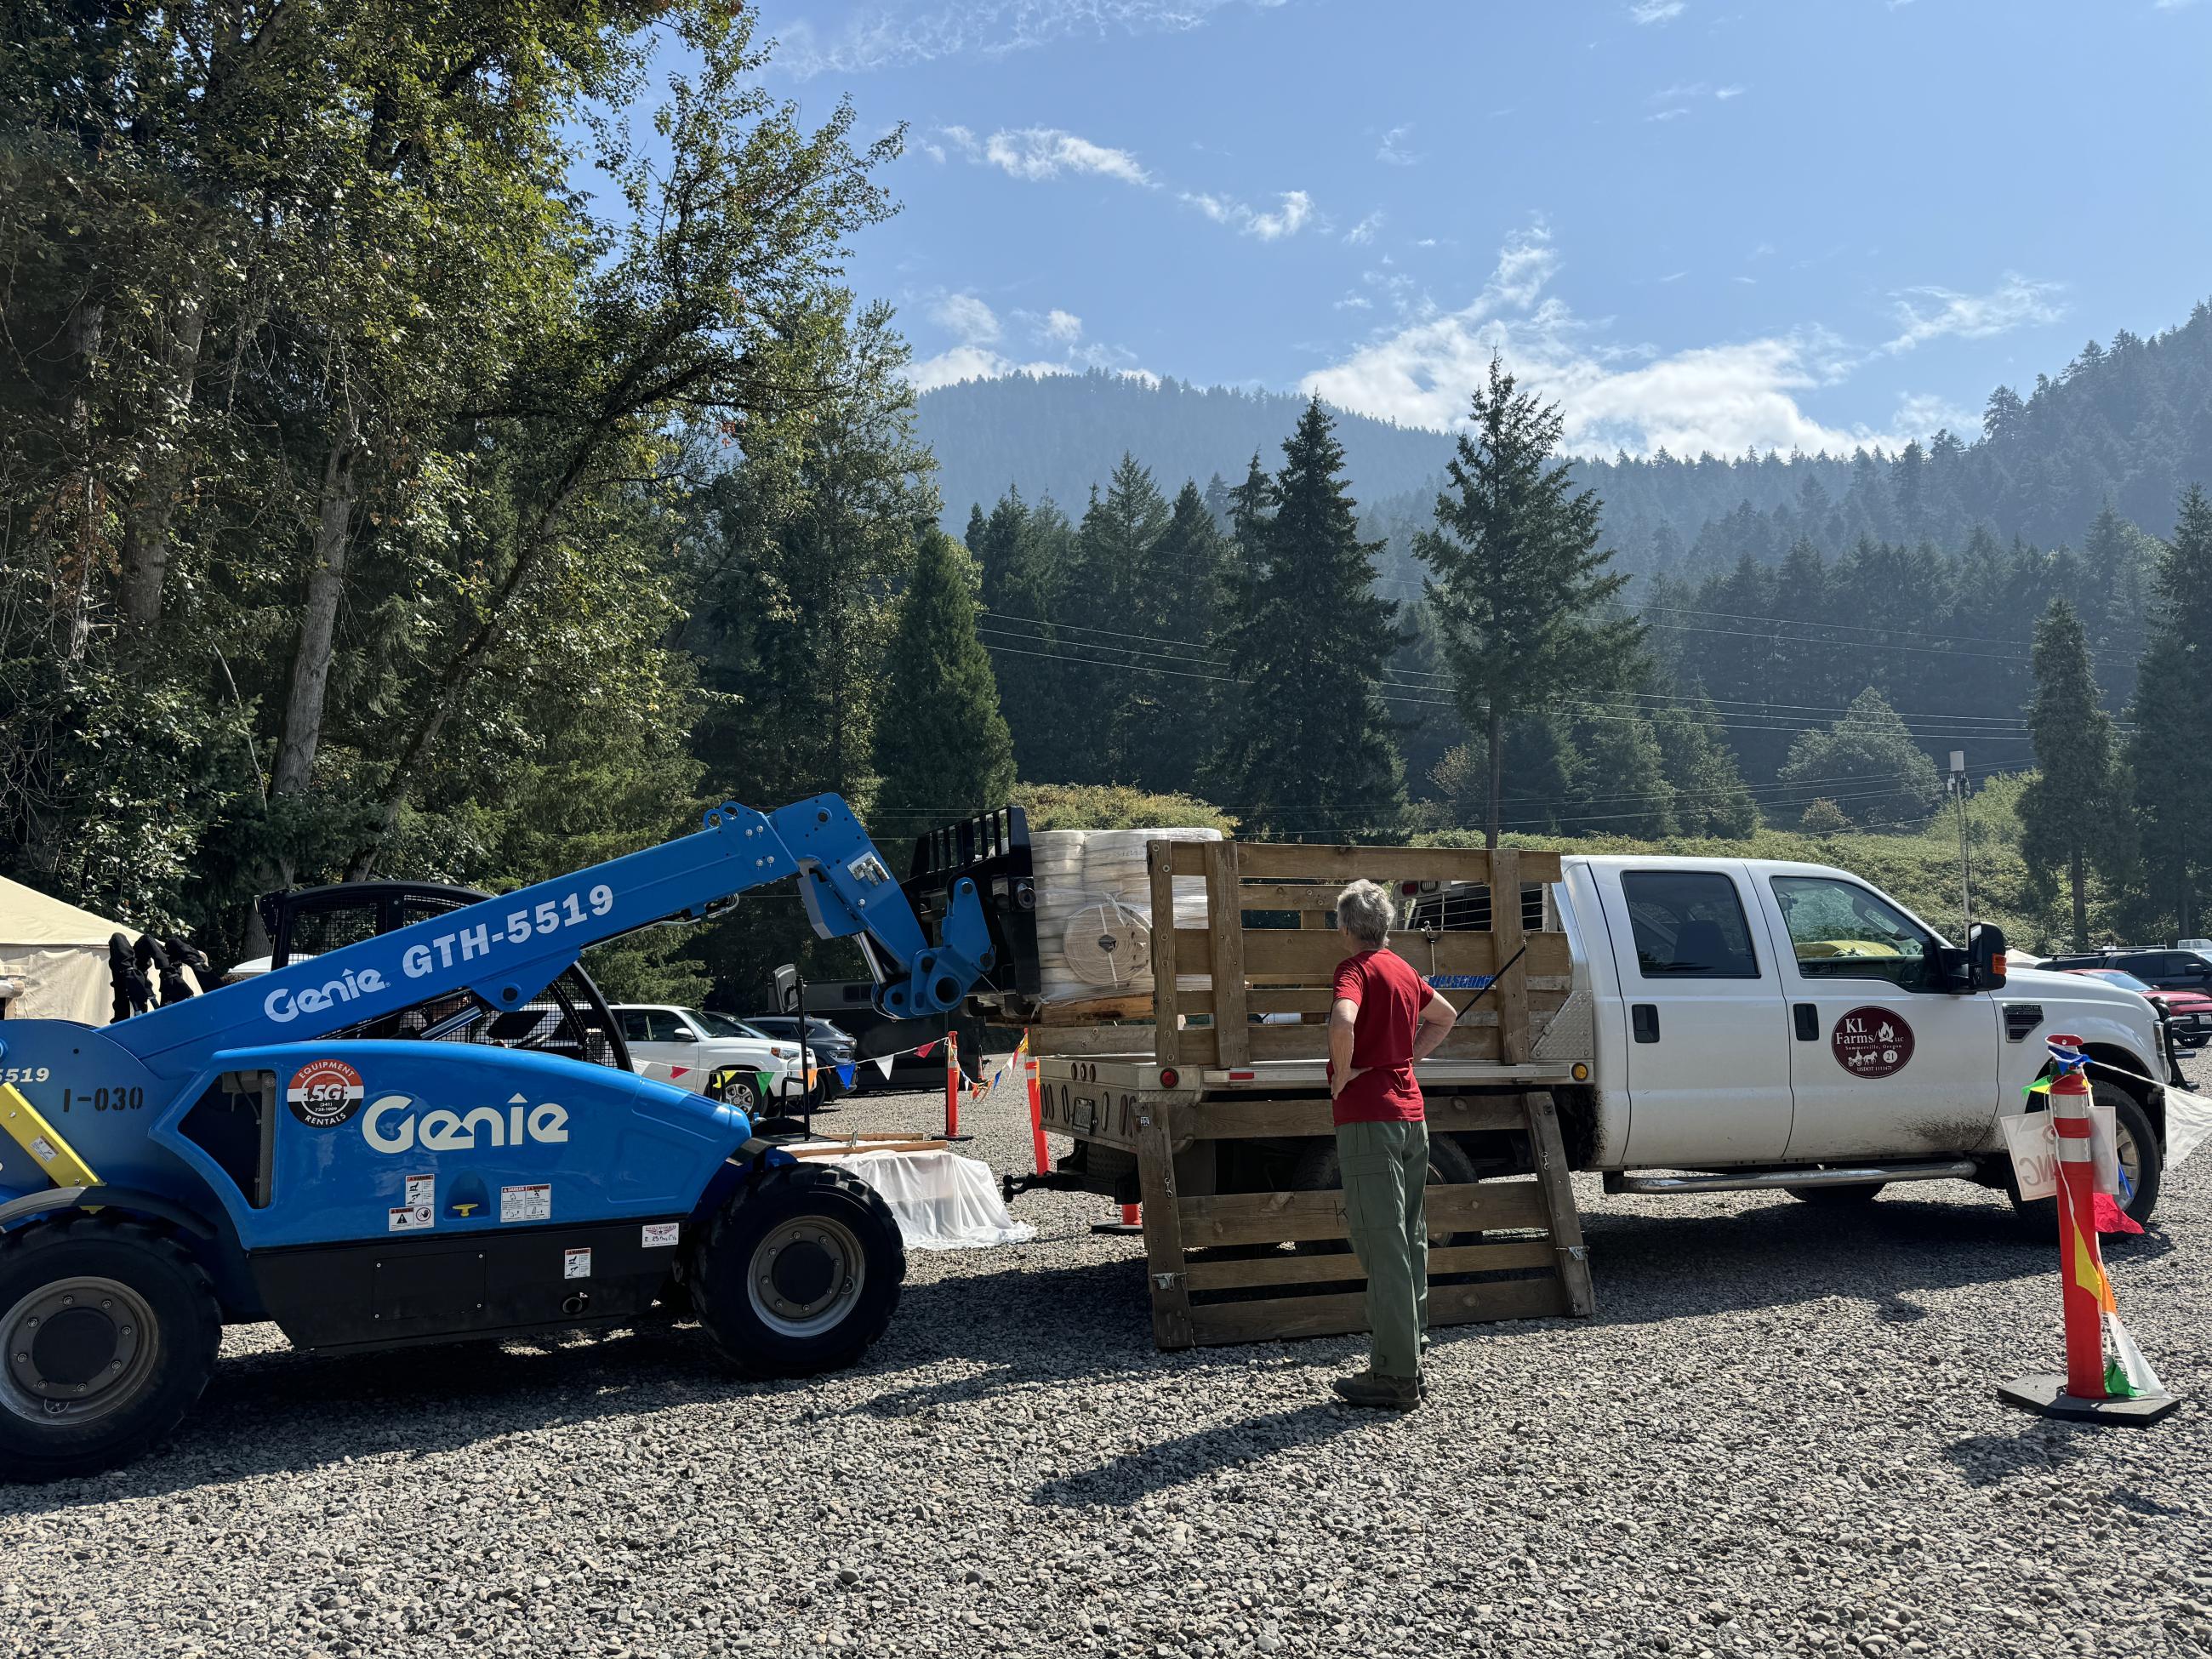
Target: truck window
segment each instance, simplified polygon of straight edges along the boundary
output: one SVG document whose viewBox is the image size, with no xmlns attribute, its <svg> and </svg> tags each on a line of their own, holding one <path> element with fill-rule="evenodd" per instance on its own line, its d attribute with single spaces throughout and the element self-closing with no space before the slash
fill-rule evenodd
<svg viewBox="0 0 2212 1659">
<path fill-rule="evenodd" d="M 657 1043 L 689 1042 L 695 1040 L 694 1035 L 679 1016 L 672 1010 L 654 1009 L 647 1012 L 649 1040 Z"/>
<path fill-rule="evenodd" d="M 1719 872 L 1648 871 L 1623 872 L 1621 884 L 1633 928 L 1639 971 L 1644 978 L 1759 979 L 1760 975 L 1746 918 L 1733 879 Z"/>
<path fill-rule="evenodd" d="M 641 1010 L 620 1010 L 617 1015 L 626 1042 L 644 1042 L 650 1040 L 646 1014 Z"/>
<path fill-rule="evenodd" d="M 1808 978 L 1878 979 L 1915 991 L 1937 989 L 1931 939 L 1899 911 L 1869 890 L 1850 883 L 1823 878 L 1776 876 L 1771 884 L 1785 922 L 1800 974 Z"/>
</svg>

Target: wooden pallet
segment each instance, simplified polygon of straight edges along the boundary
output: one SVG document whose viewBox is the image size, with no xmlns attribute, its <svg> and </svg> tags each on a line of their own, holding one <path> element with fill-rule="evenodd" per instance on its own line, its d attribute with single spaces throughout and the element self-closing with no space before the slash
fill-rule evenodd
<svg viewBox="0 0 2212 1659">
<path fill-rule="evenodd" d="M 1034 1054 L 1140 1057 L 1206 1086 L 1171 1093 L 1115 1087 L 1085 1121 L 1046 1126 L 1136 1153 L 1156 1340 L 1163 1349 L 1364 1330 L 1364 1273 L 1351 1254 L 1292 1254 L 1292 1243 L 1347 1239 L 1340 1191 L 1216 1192 L 1217 1144 L 1241 1138 L 1298 1139 L 1333 1134 L 1328 1101 L 1319 1092 L 1334 970 L 1346 951 L 1328 918 L 1345 882 L 1471 884 L 1518 898 L 1524 884 L 1557 882 L 1559 855 L 1536 852 L 1157 841 L 1148 850 L 1153 915 L 1171 916 L 1175 878 L 1203 877 L 1208 902 L 1203 927 L 1156 927 L 1151 941 L 1154 991 L 1047 1009 L 1030 1034 Z M 1492 902 L 1489 929 L 1394 933 L 1391 945 L 1425 975 L 1495 980 L 1485 992 L 1447 990 L 1462 1020 L 1437 1054 L 1457 1076 L 1495 1077 L 1500 1092 L 1431 1091 L 1431 1133 L 1524 1131 L 1534 1154 L 1534 1176 L 1428 1188 L 1431 1232 L 1483 1233 L 1483 1242 L 1431 1249 L 1431 1324 L 1590 1314 L 1591 1283 L 1554 1103 L 1548 1093 L 1511 1091 L 1543 1023 L 1564 1006 L 1572 988 L 1569 942 L 1554 925 L 1528 930 L 1519 902 Z"/>
<path fill-rule="evenodd" d="M 1162 1349 L 1356 1332 L 1366 1329 L 1363 1272 L 1351 1254 L 1299 1255 L 1279 1248 L 1254 1255 L 1249 1247 L 1348 1239 L 1340 1191 L 1216 1194 L 1193 1190 L 1212 1164 L 1206 1141 L 1230 1137 L 1331 1133 L 1328 1101 L 1311 1099 L 1148 1103 L 1137 1113 L 1137 1152 L 1155 1340 Z M 1547 1093 L 1454 1098 L 1432 1113 L 1431 1133 L 1461 1129 L 1527 1129 L 1537 1163 L 1534 1178 L 1427 1188 L 1425 1210 L 1431 1233 L 1483 1232 L 1482 1243 L 1430 1249 L 1431 1325 L 1590 1314 L 1594 1305 L 1589 1267 L 1556 1111 Z"/>
</svg>

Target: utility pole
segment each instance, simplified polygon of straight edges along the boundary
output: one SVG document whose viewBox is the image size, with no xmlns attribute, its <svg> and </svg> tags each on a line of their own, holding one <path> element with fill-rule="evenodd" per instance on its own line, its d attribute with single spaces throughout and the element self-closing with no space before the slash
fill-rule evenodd
<svg viewBox="0 0 2212 1659">
<path fill-rule="evenodd" d="M 1966 805 L 1968 778 L 1965 750 L 1950 750 L 1948 783 L 1956 801 L 1961 865 L 1962 927 L 1964 933 L 1970 933 L 1973 923 L 1971 886 L 1971 871 Z"/>
</svg>

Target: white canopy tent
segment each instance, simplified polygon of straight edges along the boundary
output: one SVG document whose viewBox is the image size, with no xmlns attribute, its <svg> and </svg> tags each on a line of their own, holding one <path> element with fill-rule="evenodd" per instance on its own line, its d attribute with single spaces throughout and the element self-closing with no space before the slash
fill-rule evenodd
<svg viewBox="0 0 2212 1659">
<path fill-rule="evenodd" d="M 113 1006 L 107 950 L 110 937 L 118 932 L 135 940 L 138 931 L 0 877 L 0 991 L 10 990 L 17 981 L 21 988 L 7 1000 L 4 1011 L 8 1018 L 59 1018 L 92 1025 L 108 1024 Z"/>
</svg>

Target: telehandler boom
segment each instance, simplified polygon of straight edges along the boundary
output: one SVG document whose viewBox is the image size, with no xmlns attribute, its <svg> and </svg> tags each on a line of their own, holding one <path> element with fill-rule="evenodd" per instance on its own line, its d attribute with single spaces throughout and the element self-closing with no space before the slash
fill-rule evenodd
<svg viewBox="0 0 2212 1659">
<path fill-rule="evenodd" d="M 592 945 L 661 921 L 696 917 L 747 890 L 792 878 L 818 935 L 859 939 L 884 1014 L 905 1020 L 953 1010 L 995 957 L 975 883 L 957 881 L 933 940 L 845 802 L 827 794 L 766 814 L 731 803 L 708 813 L 701 832 L 367 939 L 100 1030 L 58 1020 L 0 1021 L 0 1475 L 48 1479 L 126 1462 L 173 1428 L 209 1381 L 222 1323 L 273 1320 L 304 1349 L 349 1351 L 624 1321 L 659 1300 L 689 1305 L 731 1363 L 752 1374 L 805 1375 L 851 1362 L 883 1331 L 896 1305 L 905 1265 L 896 1224 L 876 1194 L 842 1170 L 800 1163 L 757 1138 L 744 1114 L 716 1100 L 574 1058 L 471 1042 L 380 1040 L 360 1031 L 416 1010 L 429 1039 L 529 1003 Z"/>
</svg>

